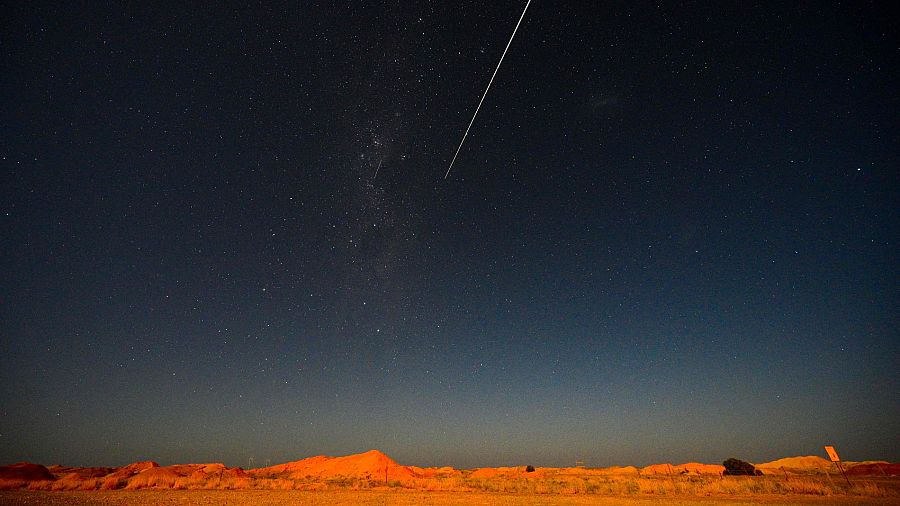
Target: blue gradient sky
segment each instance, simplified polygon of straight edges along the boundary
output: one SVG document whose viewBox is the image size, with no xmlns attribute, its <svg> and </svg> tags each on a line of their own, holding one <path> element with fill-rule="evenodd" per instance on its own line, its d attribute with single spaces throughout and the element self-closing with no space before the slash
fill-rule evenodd
<svg viewBox="0 0 900 506">
<path fill-rule="evenodd" d="M 3 232 L 0 326 L 0 463 L 30 461 L 76 465 L 116 465 L 149 458 L 163 463 L 221 461 L 233 466 L 380 449 L 402 463 L 426 466 L 569 465 L 580 459 L 593 466 L 743 459 L 756 462 L 816 453 L 833 443 L 847 460 L 900 459 L 897 214 L 898 150 L 896 22 L 875 3 L 755 7 L 744 4 L 533 3 L 447 181 L 441 179 L 523 5 L 514 2 L 311 4 L 295 7 L 16 7 L 3 23 L 0 216 Z"/>
</svg>

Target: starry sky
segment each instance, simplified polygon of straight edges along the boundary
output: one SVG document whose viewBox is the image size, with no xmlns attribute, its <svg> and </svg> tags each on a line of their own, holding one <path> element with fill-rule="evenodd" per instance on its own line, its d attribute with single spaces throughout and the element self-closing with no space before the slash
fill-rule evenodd
<svg viewBox="0 0 900 506">
<path fill-rule="evenodd" d="M 0 20 L 0 220 L 3 246 L 0 262 L 0 464 L 26 460 L 47 464 L 114 465 L 150 459 L 164 463 L 217 461 L 244 466 L 380 449 L 403 464 L 426 466 L 571 465 L 578 459 L 594 466 L 818 455 L 832 443 L 846 460 L 900 459 L 900 354 L 898 276 L 898 22 L 883 3 L 621 2 L 532 2 L 448 179 L 444 174 L 525 3 L 499 2 L 307 2 L 222 6 L 179 2 L 105 6 L 18 4 Z"/>
</svg>

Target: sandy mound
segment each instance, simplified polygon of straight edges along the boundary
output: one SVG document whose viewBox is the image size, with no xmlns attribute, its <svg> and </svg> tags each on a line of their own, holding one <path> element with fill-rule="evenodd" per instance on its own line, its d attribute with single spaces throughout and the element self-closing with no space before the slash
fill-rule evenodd
<svg viewBox="0 0 900 506">
<path fill-rule="evenodd" d="M 613 466 L 605 468 L 597 469 L 598 474 L 619 475 L 636 475 L 640 473 L 639 469 L 633 466 Z"/>
<path fill-rule="evenodd" d="M 194 464 L 189 466 L 184 470 L 185 474 L 189 474 L 194 479 L 199 479 L 217 477 L 223 478 L 227 477 L 240 478 L 244 478 L 248 476 L 244 470 L 240 468 L 229 468 L 220 463 L 215 463 L 211 464 Z"/>
<path fill-rule="evenodd" d="M 493 478 L 499 476 L 507 476 L 509 473 L 508 468 L 481 468 L 473 471 L 469 476 L 471 478 Z"/>
<path fill-rule="evenodd" d="M 116 479 L 123 480 L 128 478 L 145 470 L 160 467 L 158 463 L 150 461 L 143 461 L 130 464 L 119 468 L 105 477 L 110 481 Z"/>
<path fill-rule="evenodd" d="M 58 478 L 65 476 L 75 475 L 82 479 L 97 478 L 106 476 L 116 471 L 118 468 L 104 467 L 73 467 L 57 465 L 48 466 L 48 470 Z"/>
<path fill-rule="evenodd" d="M 834 468 L 834 466 L 829 460 L 816 456 L 799 456 L 779 459 L 771 462 L 756 465 L 756 467 L 765 473 L 769 474 L 786 471 L 796 473 L 812 473 L 825 472 Z"/>
<path fill-rule="evenodd" d="M 151 461 L 143 461 L 141 462 L 137 462 L 121 467 L 116 470 L 116 473 L 126 473 L 135 474 L 143 471 L 149 469 L 156 468 L 160 467 L 158 463 Z"/>
<path fill-rule="evenodd" d="M 176 480 L 184 475 L 179 473 L 173 468 L 174 466 L 168 467 L 159 467 L 147 469 L 129 478 L 125 487 L 127 489 L 154 488 L 172 488 Z"/>
<path fill-rule="evenodd" d="M 423 478 L 438 478 L 462 475 L 462 472 L 452 467 L 428 468 L 422 468 L 414 466 L 408 466 L 409 469 L 415 476 Z"/>
<path fill-rule="evenodd" d="M 124 488 L 129 489 L 152 488 L 204 488 L 209 485 L 216 489 L 223 479 L 236 478 L 247 478 L 246 472 L 239 468 L 229 468 L 219 462 L 210 464 L 186 464 L 161 467 L 148 467 L 136 474 L 127 478 Z M 227 483 L 235 483 L 231 481 Z"/>
<path fill-rule="evenodd" d="M 25 482 L 43 480 L 54 480 L 53 474 L 43 465 L 22 462 L 6 466 L 0 466 L 0 479 L 13 481 L 16 480 Z"/>
<path fill-rule="evenodd" d="M 398 480 L 416 477 L 414 473 L 409 467 L 400 465 L 378 450 L 372 450 L 364 453 L 340 457 L 317 456 L 297 461 L 264 468 L 249 470 L 249 473 L 257 476 L 278 477 L 292 479 L 302 479 L 306 478 L 323 479 L 343 477 L 384 480 L 386 475 L 389 480 Z"/>
<path fill-rule="evenodd" d="M 674 467 L 676 474 L 687 474 L 704 475 L 708 474 L 717 475 L 721 475 L 724 471 L 724 466 L 699 463 L 694 463 L 692 462 L 678 465 Z"/>
<path fill-rule="evenodd" d="M 649 465 L 640 470 L 640 475 L 704 475 L 708 474 L 717 475 L 721 475 L 725 468 L 721 465 L 715 465 L 692 462 L 677 465 L 667 464 L 669 463 Z"/>
<path fill-rule="evenodd" d="M 856 476 L 900 476 L 900 464 L 882 463 L 864 463 L 860 464 L 857 464 L 846 470 L 846 474 Z"/>
<path fill-rule="evenodd" d="M 656 464 L 647 466 L 643 468 L 639 471 L 641 475 L 672 475 L 677 474 L 672 465 L 667 463 L 662 464 Z"/>
</svg>

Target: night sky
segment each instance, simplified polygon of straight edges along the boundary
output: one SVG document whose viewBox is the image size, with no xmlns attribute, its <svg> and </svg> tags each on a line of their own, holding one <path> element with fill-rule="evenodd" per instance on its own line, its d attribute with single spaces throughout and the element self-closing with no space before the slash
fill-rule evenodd
<svg viewBox="0 0 900 506">
<path fill-rule="evenodd" d="M 216 461 L 245 466 L 380 449 L 403 464 L 427 466 L 572 465 L 579 459 L 595 466 L 819 455 L 832 443 L 846 460 L 900 459 L 898 184 L 900 145 L 898 22 L 884 2 L 799 2 L 766 3 L 532 2 L 448 179 L 444 174 L 525 3 L 505 2 L 305 2 L 229 8 L 185 2 L 115 6 L 73 3 L 43 7 L 27 1 L 4 9 L 0 66 L 0 224 L 0 461 L 114 466 L 148 458 L 163 463 Z"/>
</svg>

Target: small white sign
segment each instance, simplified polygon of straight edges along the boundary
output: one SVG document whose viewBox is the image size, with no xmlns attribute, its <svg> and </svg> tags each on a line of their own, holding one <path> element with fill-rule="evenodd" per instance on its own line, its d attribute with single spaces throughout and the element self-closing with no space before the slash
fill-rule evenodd
<svg viewBox="0 0 900 506">
<path fill-rule="evenodd" d="M 840 458 L 839 458 L 838 454 L 833 446 L 825 446 L 824 448 L 832 462 L 840 462 Z"/>
</svg>

